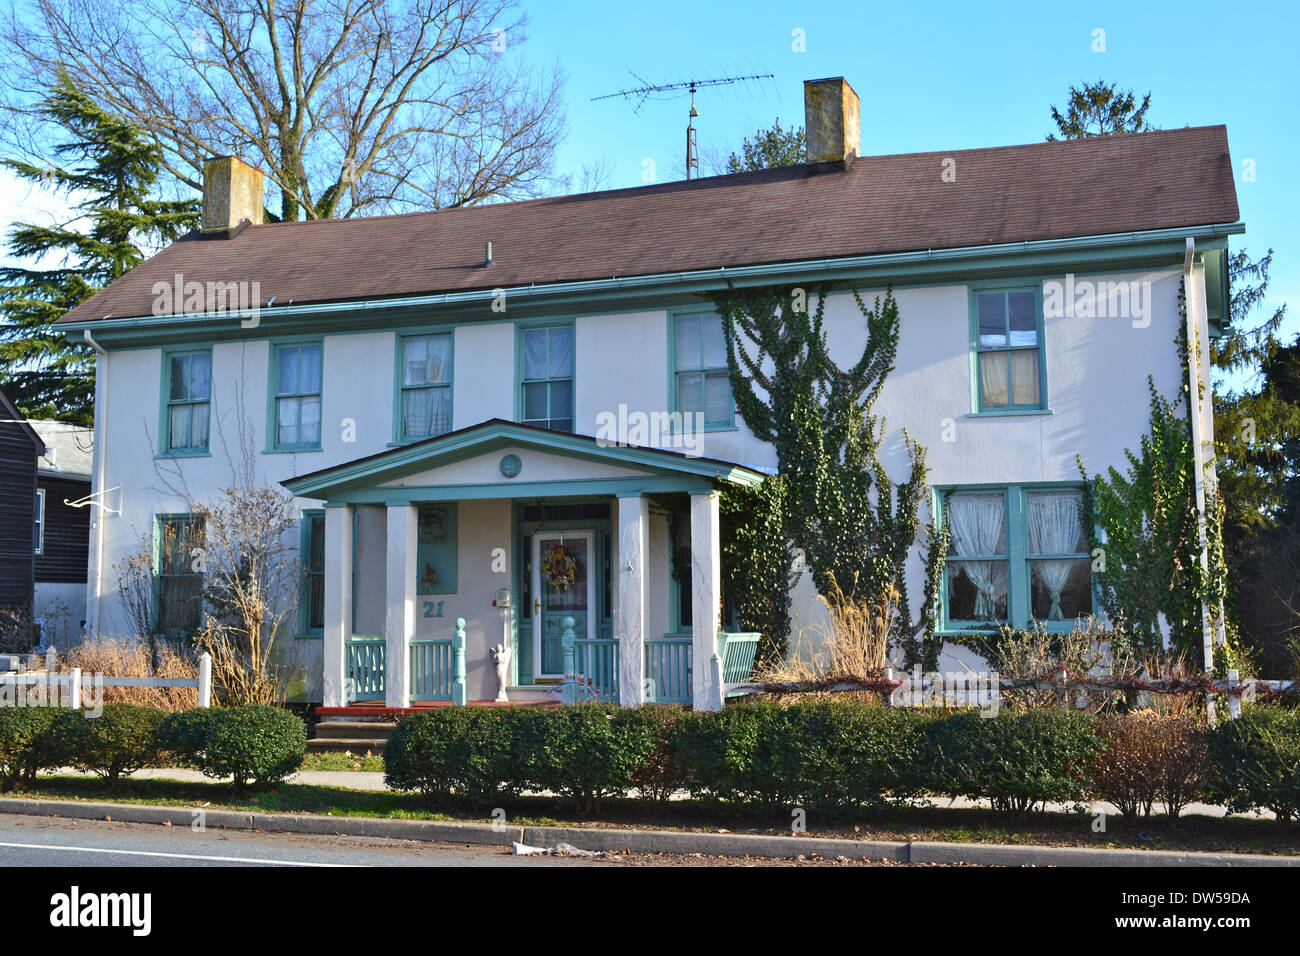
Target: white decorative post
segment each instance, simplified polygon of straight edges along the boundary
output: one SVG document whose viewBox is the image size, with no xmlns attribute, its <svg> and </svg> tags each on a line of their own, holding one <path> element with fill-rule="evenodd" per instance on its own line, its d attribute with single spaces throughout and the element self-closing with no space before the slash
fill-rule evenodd
<svg viewBox="0 0 1300 956">
<path fill-rule="evenodd" d="M 639 706 L 645 702 L 645 649 L 648 576 L 646 570 L 649 530 L 649 500 L 640 494 L 617 498 L 618 560 L 615 577 L 617 592 L 617 626 L 615 637 L 618 644 L 618 690 L 620 705 L 627 707 Z"/>
<path fill-rule="evenodd" d="M 82 703 L 81 668 L 74 667 L 70 669 L 68 681 L 70 686 L 69 701 L 69 707 L 72 709 L 81 709 Z"/>
<path fill-rule="evenodd" d="M 353 606 L 353 506 L 327 507 L 325 515 L 325 537 L 323 663 L 323 704 L 328 707 L 341 707 L 348 705 L 347 670 L 347 644 L 351 637 Z"/>
<path fill-rule="evenodd" d="M 1240 718 L 1241 708 L 1241 691 L 1239 675 L 1239 671 L 1231 668 L 1227 673 L 1229 719 Z"/>
<path fill-rule="evenodd" d="M 385 702 L 388 707 L 408 707 L 410 703 L 409 659 L 411 639 L 415 628 L 417 597 L 417 570 L 418 510 L 414 505 L 389 505 L 387 511 L 386 564 L 385 669 Z"/>
<path fill-rule="evenodd" d="M 710 662 L 718 652 L 718 636 L 721 613 L 720 522 L 719 501 L 716 492 L 690 494 L 692 601 L 692 705 L 698 710 L 715 710 L 721 708 L 722 688 L 713 686 L 716 681 Z"/>
<path fill-rule="evenodd" d="M 198 707 L 203 708 L 209 708 L 211 699 L 211 686 L 212 658 L 208 652 L 204 652 L 201 656 L 199 662 L 198 689 Z"/>
</svg>

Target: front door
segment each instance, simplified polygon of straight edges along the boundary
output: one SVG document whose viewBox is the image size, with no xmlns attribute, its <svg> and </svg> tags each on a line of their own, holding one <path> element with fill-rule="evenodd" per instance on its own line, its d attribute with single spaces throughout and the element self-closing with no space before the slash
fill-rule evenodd
<svg viewBox="0 0 1300 956">
<path fill-rule="evenodd" d="M 573 617 L 575 638 L 580 640 L 592 638 L 594 582 L 590 569 L 594 540 L 593 532 L 553 532 L 534 534 L 532 560 L 534 605 L 532 618 L 533 624 L 534 659 L 537 663 L 535 678 L 559 679 L 564 674 L 564 656 L 561 642 L 564 617 Z"/>
</svg>

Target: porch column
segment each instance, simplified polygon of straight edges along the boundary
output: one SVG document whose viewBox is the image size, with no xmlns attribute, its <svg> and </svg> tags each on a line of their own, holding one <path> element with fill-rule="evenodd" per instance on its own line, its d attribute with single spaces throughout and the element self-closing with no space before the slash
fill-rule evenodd
<svg viewBox="0 0 1300 956">
<path fill-rule="evenodd" d="M 387 510 L 386 557 L 385 675 L 385 702 L 387 707 L 408 707 L 410 703 L 409 664 L 410 642 L 415 628 L 417 559 L 418 508 L 408 505 L 389 505 Z"/>
<path fill-rule="evenodd" d="M 347 643 L 351 636 L 353 597 L 353 507 L 349 505 L 326 507 L 325 518 L 323 664 L 323 704 L 327 707 L 340 707 L 347 705 Z"/>
<path fill-rule="evenodd" d="M 692 629 L 692 699 L 695 710 L 716 710 L 722 707 L 722 688 L 714 684 L 711 659 L 717 652 L 717 642 L 721 613 L 720 524 L 719 498 L 716 492 L 690 494 Z"/>
<path fill-rule="evenodd" d="M 648 575 L 646 571 L 649 531 L 649 501 L 643 495 L 618 496 L 616 515 L 618 531 L 617 602 L 617 622 L 619 701 L 625 707 L 639 706 L 645 702 L 645 648 Z"/>
</svg>

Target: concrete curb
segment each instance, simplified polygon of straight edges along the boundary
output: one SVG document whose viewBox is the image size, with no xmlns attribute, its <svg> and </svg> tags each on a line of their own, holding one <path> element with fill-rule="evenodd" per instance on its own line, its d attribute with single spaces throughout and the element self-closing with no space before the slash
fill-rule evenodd
<svg viewBox="0 0 1300 956">
<path fill-rule="evenodd" d="M 425 841 L 509 847 L 514 841 L 548 849 L 564 843 L 589 851 L 690 854 L 731 857 L 795 858 L 812 856 L 911 863 L 960 864 L 999 866 L 1139 867 L 1162 866 L 1209 867 L 1300 867 L 1300 857 L 1228 853 L 1129 850 L 918 841 L 898 842 L 700 832 L 563 827 L 511 826 L 483 823 L 203 810 L 206 827 Z M 0 797 L 0 813 L 179 826 L 190 827 L 196 810 L 98 802 L 40 800 Z"/>
</svg>

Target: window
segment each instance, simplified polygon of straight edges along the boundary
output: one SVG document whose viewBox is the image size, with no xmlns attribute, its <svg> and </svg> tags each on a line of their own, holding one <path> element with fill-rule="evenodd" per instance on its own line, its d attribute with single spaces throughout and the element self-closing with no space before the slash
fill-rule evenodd
<svg viewBox="0 0 1300 956">
<path fill-rule="evenodd" d="M 574 354 L 572 325 L 525 329 L 523 333 L 522 422 L 554 430 L 572 432 L 574 425 Z"/>
<path fill-rule="evenodd" d="M 160 515 L 156 520 L 156 543 L 155 576 L 156 583 L 155 626 L 158 632 L 173 637 L 189 636 L 198 628 L 201 620 L 203 579 L 201 556 L 203 533 L 202 519 L 192 515 Z"/>
<path fill-rule="evenodd" d="M 322 343 L 276 345 L 274 373 L 275 423 L 274 448 L 319 448 L 321 440 L 321 387 Z"/>
<path fill-rule="evenodd" d="M 37 489 L 34 518 L 34 553 L 38 555 L 43 553 L 43 538 L 45 507 L 45 489 Z"/>
<path fill-rule="evenodd" d="M 437 334 L 401 336 L 398 341 L 401 352 L 401 372 L 399 441 L 418 440 L 443 434 L 451 429 L 451 398 L 453 341 L 451 332 Z"/>
<path fill-rule="evenodd" d="M 301 555 L 303 571 L 303 623 L 302 630 L 304 634 L 317 635 L 324 633 L 324 584 L 325 514 L 319 511 L 311 511 L 303 513 Z"/>
<path fill-rule="evenodd" d="M 1033 621 L 1048 624 L 1070 622 L 1094 612 L 1088 539 L 1080 520 L 1081 493 L 1078 489 L 1011 486 L 992 490 L 954 490 L 941 497 L 940 505 L 951 535 L 943 593 L 943 616 L 946 626 L 957 629 L 1006 624 L 1023 628 Z"/>
<path fill-rule="evenodd" d="M 722 317 L 716 314 L 676 315 L 674 331 L 676 410 L 684 415 L 703 413 L 705 426 L 730 427 L 733 423 L 732 399 L 729 380 L 728 365 Z"/>
<path fill-rule="evenodd" d="M 211 351 L 166 353 L 167 381 L 166 439 L 164 446 L 169 453 L 205 453 L 209 443 L 209 417 L 211 393 Z"/>
<path fill-rule="evenodd" d="M 1041 410 L 1045 408 L 1041 378 L 1042 364 L 1039 295 L 1036 289 L 977 291 L 974 297 L 976 332 L 977 411 Z"/>
</svg>

